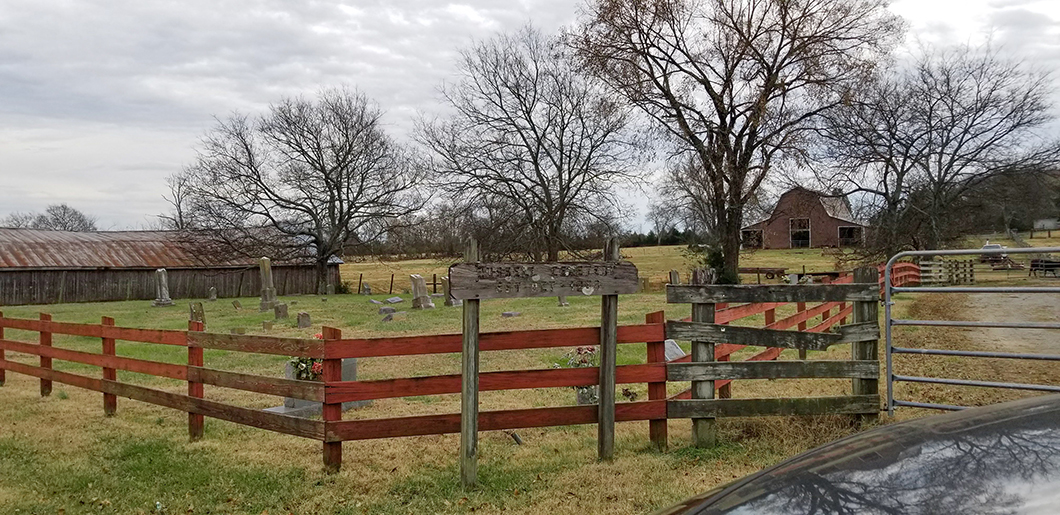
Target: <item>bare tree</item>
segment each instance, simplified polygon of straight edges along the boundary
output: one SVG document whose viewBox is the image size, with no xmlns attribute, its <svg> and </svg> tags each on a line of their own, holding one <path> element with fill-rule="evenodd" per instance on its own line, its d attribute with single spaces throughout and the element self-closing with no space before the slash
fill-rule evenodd
<svg viewBox="0 0 1060 515">
<path fill-rule="evenodd" d="M 90 232 L 98 230 L 95 217 L 90 216 L 64 203 L 48 205 L 44 213 L 13 213 L 3 220 L 0 225 L 15 228 L 29 228 L 46 230 L 82 232 Z"/>
<path fill-rule="evenodd" d="M 406 151 L 395 144 L 382 130 L 379 109 L 363 95 L 344 89 L 324 89 L 315 100 L 288 97 L 271 106 L 267 114 L 255 119 L 237 113 L 222 121 L 205 136 L 197 161 L 186 169 L 189 204 L 200 237 L 213 239 L 223 251 L 253 256 L 267 251 L 275 258 L 310 257 L 317 265 L 319 290 L 325 287 L 327 263 L 348 245 L 362 245 L 379 239 L 391 225 L 423 205 L 413 189 L 420 177 Z"/>
<path fill-rule="evenodd" d="M 32 228 L 35 219 L 37 215 L 31 212 L 14 212 L 0 221 L 0 226 L 10 228 Z"/>
<path fill-rule="evenodd" d="M 938 248 L 958 234 L 961 206 L 974 190 L 996 178 L 1025 174 L 1039 175 L 1060 163 L 1060 141 L 1046 137 L 1045 128 L 1053 119 L 1049 76 L 1029 69 L 1024 63 L 1004 58 L 987 47 L 962 46 L 939 51 L 927 51 L 906 69 L 894 69 L 881 74 L 846 105 L 830 113 L 823 125 L 825 167 L 821 180 L 854 192 L 867 193 L 875 209 L 875 219 L 880 229 L 875 236 L 874 250 L 884 255 L 908 248 Z"/>
<path fill-rule="evenodd" d="M 190 170 L 184 169 L 166 178 L 169 193 L 163 196 L 164 200 L 171 205 L 171 212 L 157 215 L 157 218 L 163 228 L 182 231 L 197 228 L 194 219 L 194 211 L 190 204 L 192 200 L 192 180 L 193 176 Z"/>
<path fill-rule="evenodd" d="M 592 0 L 580 25 L 570 31 L 569 40 L 586 68 L 656 121 L 658 127 L 678 142 L 678 152 L 692 155 L 704 176 L 698 180 L 710 204 L 717 241 L 722 245 L 724 277 L 735 281 L 739 258 L 740 234 L 746 205 L 759 189 L 776 161 L 801 155 L 814 119 L 849 97 L 852 85 L 887 51 L 902 27 L 897 17 L 885 10 L 885 0 L 818 0 L 806 1 L 766 0 Z"/>
<path fill-rule="evenodd" d="M 419 139 L 431 152 L 431 167 L 440 174 L 440 186 L 460 202 L 509 225 L 517 239 L 551 260 L 557 260 L 560 250 L 566 248 L 565 231 L 571 224 L 603 219 L 602 215 L 613 212 L 618 205 L 613 189 L 616 182 L 632 178 L 629 168 L 635 147 L 627 130 L 629 111 L 605 96 L 599 87 L 577 73 L 556 43 L 529 26 L 512 35 L 502 35 L 464 50 L 459 60 L 460 80 L 443 88 L 443 96 L 455 113 L 450 118 L 421 123 Z"/>
</svg>

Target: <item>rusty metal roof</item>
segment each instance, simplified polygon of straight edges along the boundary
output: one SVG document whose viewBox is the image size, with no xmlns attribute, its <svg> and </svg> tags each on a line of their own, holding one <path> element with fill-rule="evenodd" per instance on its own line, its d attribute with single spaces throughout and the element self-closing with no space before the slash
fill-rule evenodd
<svg viewBox="0 0 1060 515">
<path fill-rule="evenodd" d="M 196 256 L 190 246 L 182 242 L 182 233 L 170 231 L 75 232 L 0 228 L 0 268 L 55 268 L 59 269 L 82 268 L 167 268 L 252 266 L 257 264 L 255 260 L 237 258 L 222 262 L 205 262 L 201 256 Z"/>
</svg>

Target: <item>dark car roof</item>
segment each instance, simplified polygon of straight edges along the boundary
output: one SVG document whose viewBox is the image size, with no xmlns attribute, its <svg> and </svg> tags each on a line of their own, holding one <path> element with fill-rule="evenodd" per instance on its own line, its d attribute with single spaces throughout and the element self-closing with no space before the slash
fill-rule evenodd
<svg viewBox="0 0 1060 515">
<path fill-rule="evenodd" d="M 1060 395 L 1049 395 L 918 419 L 884 426 L 827 444 L 741 480 L 721 490 L 698 496 L 659 513 L 717 514 L 1060 514 Z"/>
</svg>

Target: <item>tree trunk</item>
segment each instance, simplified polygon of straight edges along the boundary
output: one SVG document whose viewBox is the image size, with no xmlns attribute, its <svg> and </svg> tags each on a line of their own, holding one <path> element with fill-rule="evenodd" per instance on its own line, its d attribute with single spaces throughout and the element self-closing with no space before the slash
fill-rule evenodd
<svg viewBox="0 0 1060 515">
<path fill-rule="evenodd" d="M 321 261 L 319 258 L 315 263 L 316 277 L 316 293 L 319 295 L 323 295 L 327 292 L 328 274 L 328 263 L 330 256 Z"/>
<path fill-rule="evenodd" d="M 723 284 L 728 283 L 735 284 L 739 282 L 738 274 L 741 242 L 742 209 L 730 208 L 721 235 L 721 242 L 723 257 L 723 269 L 718 271 L 718 281 Z"/>
</svg>

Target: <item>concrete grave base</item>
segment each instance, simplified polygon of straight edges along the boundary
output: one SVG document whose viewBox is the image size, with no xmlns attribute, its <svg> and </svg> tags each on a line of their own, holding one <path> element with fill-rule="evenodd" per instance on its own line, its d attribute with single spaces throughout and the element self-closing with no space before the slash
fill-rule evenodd
<svg viewBox="0 0 1060 515">
<path fill-rule="evenodd" d="M 285 398 L 284 405 L 265 409 L 268 412 L 292 416 L 307 418 L 320 415 L 322 411 L 322 403 L 292 398 Z M 357 381 L 357 360 L 353 358 L 343 359 L 342 370 L 342 381 Z M 342 404 L 343 411 L 361 407 L 371 404 L 371 400 L 347 402 Z M 290 379 L 296 379 L 291 363 L 287 363 L 285 369 L 285 378 Z"/>
</svg>

